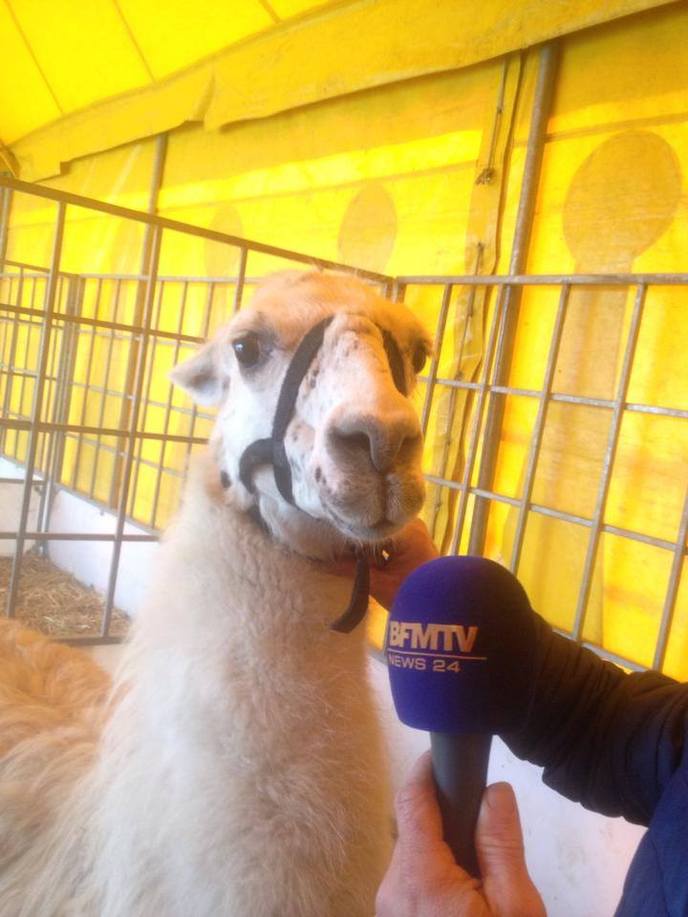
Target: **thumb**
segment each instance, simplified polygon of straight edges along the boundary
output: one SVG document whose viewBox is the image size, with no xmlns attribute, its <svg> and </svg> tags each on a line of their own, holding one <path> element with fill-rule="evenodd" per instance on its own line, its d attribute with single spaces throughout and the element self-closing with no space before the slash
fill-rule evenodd
<svg viewBox="0 0 688 917">
<path fill-rule="evenodd" d="M 546 914 L 541 899 L 528 874 L 525 858 L 523 838 L 517 805 L 512 787 L 506 783 L 497 783 L 487 788 L 483 796 L 476 829 L 476 849 L 486 897 L 494 913 L 535 917 Z M 511 902 L 510 906 L 504 909 L 504 902 Z"/>
</svg>

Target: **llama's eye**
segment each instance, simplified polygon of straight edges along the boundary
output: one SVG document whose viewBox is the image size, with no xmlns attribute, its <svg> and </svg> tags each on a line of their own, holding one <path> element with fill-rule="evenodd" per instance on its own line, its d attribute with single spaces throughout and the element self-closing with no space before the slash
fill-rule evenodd
<svg viewBox="0 0 688 917">
<path fill-rule="evenodd" d="M 412 362 L 413 369 L 415 373 L 420 373 L 424 366 L 428 355 L 426 348 L 424 344 L 418 344 L 413 351 Z"/>
<path fill-rule="evenodd" d="M 248 333 L 232 342 L 233 349 L 239 363 L 245 367 L 251 367 L 256 365 L 261 357 L 261 349 L 259 337 L 254 333 Z"/>
</svg>

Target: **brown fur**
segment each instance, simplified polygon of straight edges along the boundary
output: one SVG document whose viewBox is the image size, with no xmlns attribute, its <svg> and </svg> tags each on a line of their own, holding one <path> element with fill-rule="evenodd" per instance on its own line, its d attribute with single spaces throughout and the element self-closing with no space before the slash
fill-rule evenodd
<svg viewBox="0 0 688 917">
<path fill-rule="evenodd" d="M 15 621 L 0 617 L 0 836 L 15 838 L 11 851 L 0 849 L 0 870 L 29 847 L 32 838 L 46 819 L 51 818 L 78 774 L 84 772 L 94 759 L 103 721 L 104 704 L 111 686 L 109 677 L 82 651 L 50 642 L 45 636 L 22 627 Z"/>
</svg>

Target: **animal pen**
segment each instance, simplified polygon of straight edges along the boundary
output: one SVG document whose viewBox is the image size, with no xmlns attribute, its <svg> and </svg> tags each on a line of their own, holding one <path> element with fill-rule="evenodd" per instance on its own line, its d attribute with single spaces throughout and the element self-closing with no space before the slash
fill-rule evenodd
<svg viewBox="0 0 688 917">
<path fill-rule="evenodd" d="M 293 267 L 353 271 L 412 308 L 435 335 L 435 352 L 419 385 L 428 487 L 425 518 L 441 551 L 483 553 L 513 568 L 539 610 L 558 628 L 626 667 L 657 667 L 679 679 L 688 676 L 688 587 L 685 574 L 688 447 L 684 162 L 688 157 L 685 44 L 688 16 L 682 4 L 636 0 L 539 6 L 490 0 L 475 18 L 468 3 L 377 0 L 356 4 L 243 0 L 232 7 L 203 3 L 204 15 L 101 0 L 75 31 L 58 9 L 10 2 L 0 24 L 9 84 L 24 87 L 0 97 L 0 507 L 0 544 L 5 613 L 31 616 L 46 597 L 51 607 L 36 623 L 62 639 L 83 643 L 119 641 L 139 601 L 153 545 L 176 505 L 186 462 L 210 432 L 211 418 L 170 387 L 166 373 L 248 298 L 257 279 L 272 271 Z M 370 620 L 372 643 L 379 645 L 385 620 L 379 610 Z"/>
<path fill-rule="evenodd" d="M 664 667 L 679 595 L 688 527 L 688 500 L 683 505 L 674 540 L 611 523 L 606 514 L 624 424 L 639 418 L 666 418 L 685 425 L 688 410 L 665 403 L 638 402 L 629 396 L 643 334 L 664 289 L 688 287 L 688 274 L 530 275 L 515 273 L 497 276 L 388 276 L 70 194 L 4 178 L 1 235 L 3 253 L 11 227 L 12 202 L 25 196 L 54 214 L 51 263 L 40 266 L 4 258 L 0 277 L 2 400 L 2 456 L 17 472 L 0 478 L 3 488 L 16 492 L 16 526 L 0 535 L 14 550 L 6 560 L 5 613 L 17 615 L 26 576 L 33 603 L 41 600 L 40 581 L 62 557 L 56 546 L 76 543 L 82 553 L 106 545 L 102 595 L 89 593 L 99 610 L 96 620 L 71 622 L 68 604 L 47 622 L 61 639 L 80 644 L 118 642 L 126 630 L 126 619 L 116 607 L 124 553 L 153 542 L 175 507 L 188 456 L 207 441 L 212 418 L 175 393 L 165 374 L 243 302 L 258 278 L 268 271 L 289 268 L 353 271 L 396 301 L 433 303 L 435 348 L 420 387 L 422 430 L 427 436 L 440 391 L 468 403 L 458 473 L 452 473 L 450 443 L 444 448 L 439 465 L 428 462 L 429 503 L 426 518 L 433 531 L 443 510 L 452 518 L 444 548 L 453 553 L 488 553 L 506 564 L 535 592 L 538 572 L 523 562 L 534 519 L 552 520 L 562 546 L 582 545 L 568 625 L 559 629 L 627 668 Z M 657 585 L 661 601 L 652 648 L 642 646 L 637 653 L 616 650 L 613 638 L 597 642 L 586 636 L 588 610 L 606 539 L 653 548 L 664 560 L 665 577 Z M 613 398 L 569 393 L 556 385 L 557 366 L 571 304 L 579 297 L 601 289 L 615 296 L 623 324 L 623 342 Z M 563 404 L 586 410 L 606 425 L 593 511 L 587 516 L 567 512 L 537 498 L 537 470 L 549 434 L 562 432 L 552 412 Z M 69 213 L 78 210 L 115 219 L 141 232 L 141 270 L 137 274 L 63 271 L 61 264 L 70 233 Z M 521 387 L 510 380 L 514 343 L 519 335 L 519 304 L 527 294 L 538 298 L 548 319 L 548 338 L 541 342 L 541 374 L 537 386 Z M 175 235 L 205 240 L 235 251 L 236 274 L 216 277 L 163 272 L 160 261 Z M 471 377 L 444 378 L 440 370 L 450 308 L 458 300 L 463 303 L 463 324 L 453 332 L 467 348 L 474 333 L 470 325 L 478 296 L 487 304 L 484 346 Z M 509 400 L 529 404 L 530 429 L 518 496 L 499 484 L 501 433 Z M 489 531 L 495 515 L 506 508 L 514 514 L 509 553 L 495 552 Z M 69 522 L 78 516 L 61 495 L 97 507 L 106 531 L 81 530 Z M 371 626 L 373 642 L 384 626 L 379 617 Z"/>
</svg>

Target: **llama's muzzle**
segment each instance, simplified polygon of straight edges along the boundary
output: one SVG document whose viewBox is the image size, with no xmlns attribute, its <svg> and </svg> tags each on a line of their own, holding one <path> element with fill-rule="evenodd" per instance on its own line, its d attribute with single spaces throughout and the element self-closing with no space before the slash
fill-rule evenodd
<svg viewBox="0 0 688 917">
<path fill-rule="evenodd" d="M 300 386 L 323 343 L 325 332 L 335 316 L 330 316 L 317 324 L 304 335 L 295 352 L 285 374 L 278 398 L 270 437 L 254 441 L 244 450 L 239 463 L 239 478 L 250 493 L 256 492 L 253 477 L 256 467 L 272 463 L 276 486 L 281 496 L 289 503 L 304 512 L 294 501 L 291 470 L 284 443 L 284 437 L 294 412 Z M 336 631 L 351 632 L 366 614 L 369 597 L 369 569 L 367 560 L 362 554 L 358 556 L 353 593 L 348 608 L 331 626 Z M 403 358 L 392 332 L 381 328 L 384 346 L 395 386 L 401 394 L 407 395 Z"/>
</svg>

